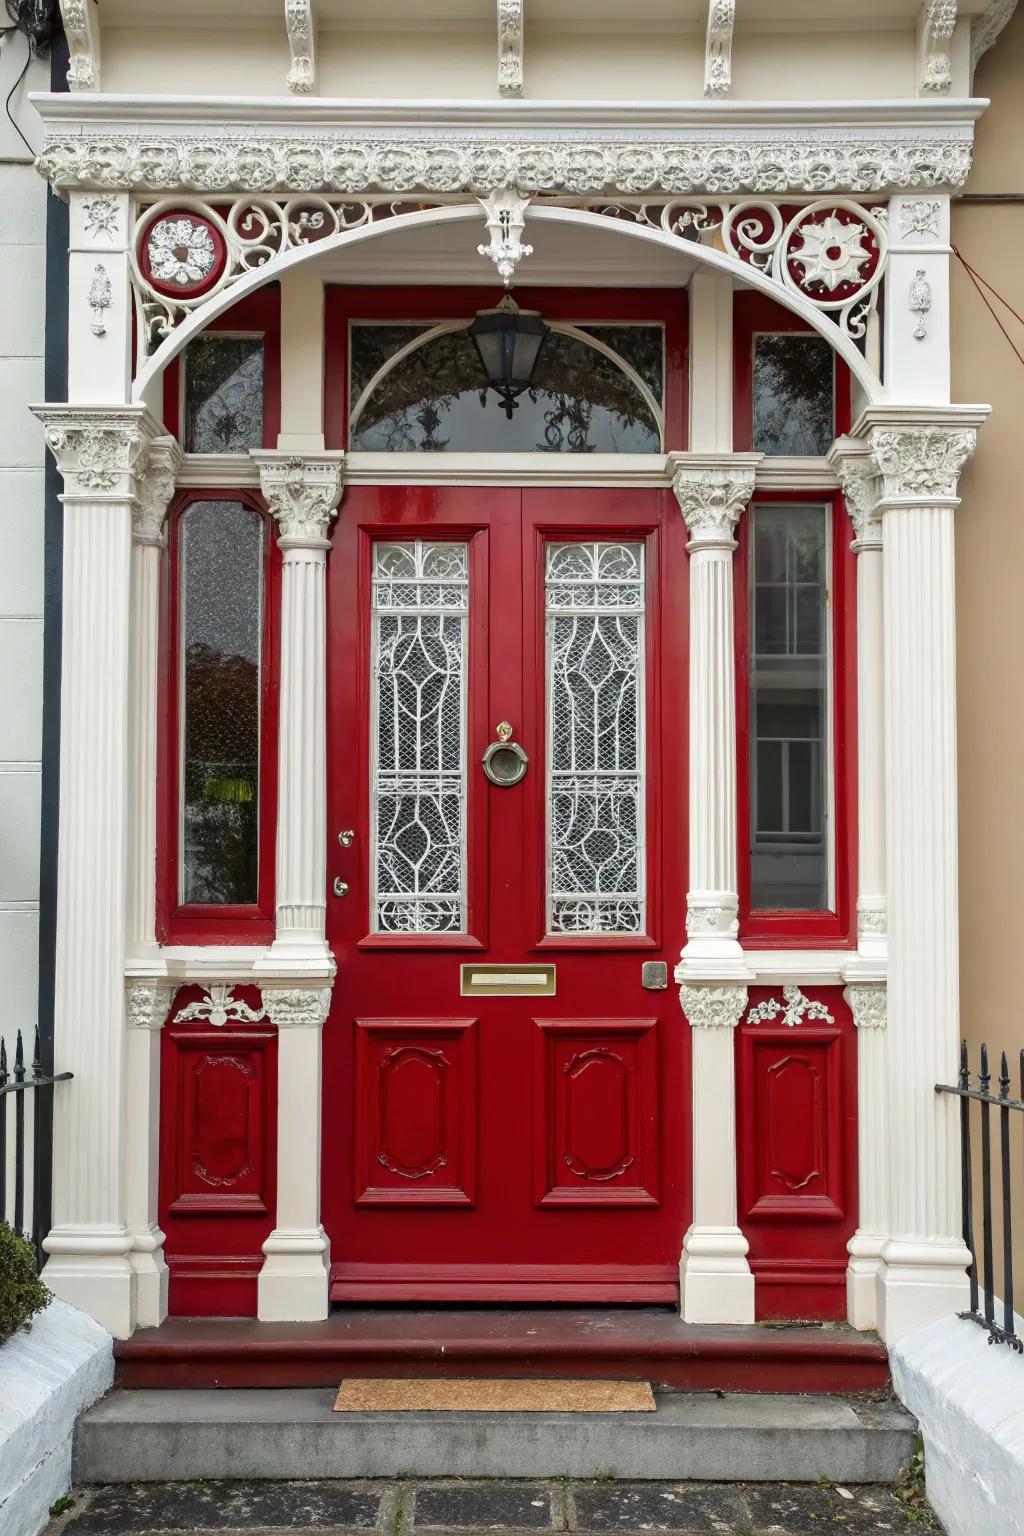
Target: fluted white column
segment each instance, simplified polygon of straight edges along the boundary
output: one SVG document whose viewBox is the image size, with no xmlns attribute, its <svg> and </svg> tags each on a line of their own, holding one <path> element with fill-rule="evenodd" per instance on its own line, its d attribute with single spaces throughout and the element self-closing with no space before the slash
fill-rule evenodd
<svg viewBox="0 0 1024 1536">
<path fill-rule="evenodd" d="M 736 524 L 753 491 L 757 455 L 672 455 L 673 487 L 689 532 L 690 622 L 689 869 L 685 946 L 676 972 L 683 1011 L 691 1027 L 692 1075 L 693 1217 L 684 1238 L 680 1266 L 681 1315 L 689 1322 L 753 1322 L 754 1282 L 746 1257 L 748 1245 L 737 1224 L 734 1030 L 746 1000 L 745 986 L 720 984 L 746 980 L 749 974 L 738 939 L 736 710 L 734 656 L 733 556 Z"/>
<path fill-rule="evenodd" d="M 172 1003 L 175 988 L 149 981 L 135 983 L 127 987 L 127 1033 L 125 1051 L 125 1197 L 126 1225 L 133 1244 L 129 1259 L 134 1272 L 136 1289 L 135 1324 L 139 1327 L 157 1327 L 168 1313 L 168 1272 L 163 1250 L 164 1234 L 158 1224 L 160 1057 L 160 1033 Z"/>
<path fill-rule="evenodd" d="M 850 984 L 845 994 L 858 1032 L 858 1228 L 848 1245 L 847 1294 L 848 1321 L 857 1329 L 875 1329 L 877 1322 L 876 1283 L 888 1227 L 885 1193 L 888 1156 L 885 1068 L 887 929 L 885 850 L 885 783 L 882 528 L 878 506 L 881 485 L 865 440 L 845 437 L 836 441 L 828 457 L 837 473 L 855 533 L 851 547 L 857 555 L 857 654 L 858 844 L 857 951 L 843 970 Z"/>
<path fill-rule="evenodd" d="M 316 1320 L 327 1316 L 329 1244 L 320 1222 L 320 1152 L 321 1030 L 329 1005 L 334 964 L 326 943 L 326 564 L 330 526 L 341 494 L 344 457 L 341 453 L 296 455 L 278 451 L 254 451 L 269 508 L 278 525 L 282 565 L 278 804 L 276 863 L 276 935 L 271 955 L 277 965 L 307 979 L 308 986 L 264 997 L 269 1014 L 278 1027 L 278 1185 L 275 1229 L 263 1247 L 266 1256 L 258 1287 L 258 1315 L 265 1320 Z"/>
<path fill-rule="evenodd" d="M 874 470 L 881 476 L 880 510 L 883 526 L 884 713 L 888 922 L 888 1025 L 884 1033 L 887 1149 L 885 1200 L 888 1230 L 877 1275 L 877 1325 L 887 1344 L 967 1304 L 967 1252 L 960 1237 L 958 1136 L 954 1100 L 935 1093 L 936 1082 L 955 1081 L 959 1040 L 954 512 L 958 477 L 972 450 L 984 409 L 947 407 L 916 411 L 878 407 L 867 411 L 857 431 L 868 440 Z"/>
<path fill-rule="evenodd" d="M 54 1293 L 93 1315 L 117 1336 L 128 1336 L 135 1321 L 136 1278 L 130 1257 L 135 1244 L 126 1224 L 124 1089 L 126 1045 L 124 982 L 126 875 L 132 518 L 151 443 L 160 428 L 143 406 L 49 406 L 36 409 L 64 479 L 64 520 L 59 839 L 55 984 L 55 1056 L 58 1069 L 74 1071 L 74 1080 L 55 1089 L 53 1227 L 46 1240 L 45 1281 Z"/>
</svg>

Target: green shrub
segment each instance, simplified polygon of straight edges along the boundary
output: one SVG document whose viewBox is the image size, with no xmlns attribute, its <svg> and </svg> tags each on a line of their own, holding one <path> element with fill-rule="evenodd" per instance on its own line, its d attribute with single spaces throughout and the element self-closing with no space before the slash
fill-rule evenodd
<svg viewBox="0 0 1024 1536">
<path fill-rule="evenodd" d="M 30 1319 L 47 1305 L 51 1294 L 38 1278 L 33 1250 L 29 1242 L 4 1223 L 0 1221 L 0 1346 L 18 1330 L 29 1327 Z"/>
</svg>

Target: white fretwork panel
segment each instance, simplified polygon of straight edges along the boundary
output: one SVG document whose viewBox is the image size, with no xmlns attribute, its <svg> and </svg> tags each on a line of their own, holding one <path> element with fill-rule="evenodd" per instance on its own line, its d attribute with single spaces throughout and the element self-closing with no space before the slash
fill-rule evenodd
<svg viewBox="0 0 1024 1536">
<path fill-rule="evenodd" d="M 372 666 L 373 670 L 371 850 L 373 928 L 384 933 L 459 933 L 466 929 L 466 708 L 468 569 L 466 544 L 413 542 L 377 544 L 374 549 Z"/>
<path fill-rule="evenodd" d="M 553 934 L 639 934 L 645 930 L 644 867 L 644 551 L 642 543 L 597 542 L 548 546 L 546 583 L 549 776 L 548 869 L 548 931 Z"/>
</svg>

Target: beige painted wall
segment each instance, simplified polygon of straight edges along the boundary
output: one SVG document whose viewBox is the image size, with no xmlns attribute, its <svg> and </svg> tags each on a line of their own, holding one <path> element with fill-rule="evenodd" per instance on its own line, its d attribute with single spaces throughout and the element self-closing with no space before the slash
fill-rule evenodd
<svg viewBox="0 0 1024 1536">
<path fill-rule="evenodd" d="M 957 522 L 958 678 L 960 805 L 961 1021 L 975 1066 L 981 1041 L 988 1041 L 997 1074 L 1000 1049 L 1009 1052 L 1015 1092 L 1024 1030 L 1021 977 L 1024 972 L 1024 469 L 1020 455 L 1024 433 L 1024 370 L 959 263 L 954 261 L 952 303 L 952 399 L 992 404 L 992 416 L 980 433 L 976 456 L 963 476 Z M 978 126 L 975 166 L 966 190 L 970 195 L 1024 194 L 1024 4 L 978 67 L 974 92 L 993 101 Z M 973 267 L 1024 315 L 1024 201 L 1000 203 L 959 201 L 953 206 L 953 241 Z M 1014 1143 L 1016 1310 L 1024 1312 L 1024 1127 L 1016 1126 Z M 1001 317 L 1019 350 L 1024 352 L 1024 328 L 1003 311 Z"/>
</svg>

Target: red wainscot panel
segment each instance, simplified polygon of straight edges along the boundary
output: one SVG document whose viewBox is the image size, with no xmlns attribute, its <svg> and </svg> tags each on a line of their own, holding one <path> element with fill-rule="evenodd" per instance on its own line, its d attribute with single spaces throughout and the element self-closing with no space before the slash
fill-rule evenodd
<svg viewBox="0 0 1024 1536">
<path fill-rule="evenodd" d="M 262 1244 L 275 1223 L 277 1051 L 275 1028 L 260 1019 L 261 1003 L 257 989 L 240 987 L 230 994 L 241 1017 L 214 1024 L 201 988 L 182 989 L 176 998 L 171 1020 L 177 1020 L 194 1003 L 198 1017 L 166 1024 L 162 1037 L 159 1222 L 165 1234 L 165 1252 L 169 1270 L 169 1311 L 177 1316 L 256 1316 L 257 1277 L 263 1261 Z"/>
<path fill-rule="evenodd" d="M 856 1030 L 840 988 L 789 988 L 751 988 L 746 1011 L 737 1032 L 738 1219 L 750 1246 L 749 1260 L 756 1279 L 756 1319 L 843 1319 L 846 1314 L 845 1278 L 848 1241 L 855 1231 L 857 1215 Z"/>
</svg>

